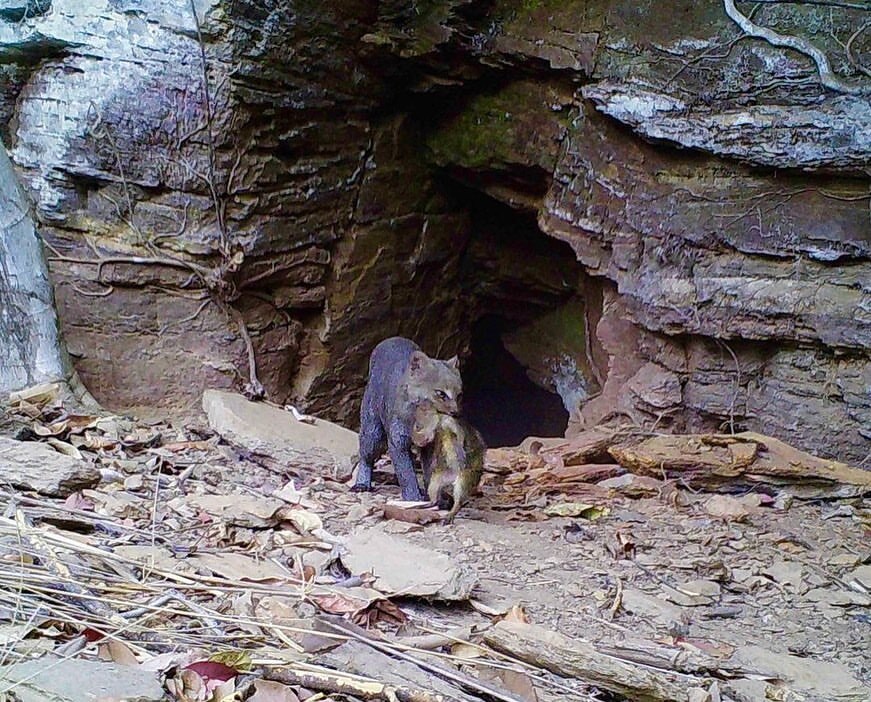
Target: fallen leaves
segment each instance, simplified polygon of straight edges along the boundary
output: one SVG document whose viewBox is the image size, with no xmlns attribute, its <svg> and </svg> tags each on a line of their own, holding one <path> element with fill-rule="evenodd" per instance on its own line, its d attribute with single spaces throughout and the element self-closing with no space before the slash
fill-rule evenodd
<svg viewBox="0 0 871 702">
<path fill-rule="evenodd" d="M 792 514 L 774 512 L 775 501 L 762 492 L 739 496 L 688 492 L 676 474 L 638 475 L 610 461 L 607 450 L 618 442 L 639 443 L 630 433 L 607 432 L 520 449 L 490 449 L 482 512 L 457 529 L 427 527 L 439 513 L 384 501 L 393 485 L 370 496 L 353 496 L 297 464 L 291 481 L 275 460 L 228 447 L 201 430 L 162 425 L 140 426 L 123 417 L 94 418 L 53 407 L 49 392 L 42 408 L 29 404 L 28 422 L 44 422 L 40 442 L 99 465 L 105 482 L 55 501 L 16 493 L 23 521 L 0 520 L 0 593 L 15 592 L 16 576 L 37 594 L 18 598 L 29 624 L 4 619 L 5 594 L 0 594 L 0 644 L 11 660 L 80 647 L 68 655 L 98 656 L 123 668 L 163 675 L 177 702 L 215 702 L 234 697 L 261 702 L 296 702 L 316 696 L 395 695 L 402 687 L 389 676 L 398 674 L 418 700 L 435 699 L 426 685 L 437 679 L 445 699 L 467 699 L 473 684 L 517 699 L 536 700 L 553 679 L 537 664 L 494 666 L 494 648 L 483 640 L 494 627 L 532 627 L 569 629 L 573 636 L 539 638 L 574 650 L 586 637 L 613 648 L 602 654 L 621 663 L 617 676 L 667 671 L 672 660 L 699 695 L 710 693 L 710 673 L 735 650 L 710 632 L 730 626 L 729 635 L 750 638 L 758 627 L 772 640 L 788 608 L 833 625 L 865 616 L 871 577 L 861 547 L 836 537 L 860 527 L 861 501 L 825 523 L 824 535 L 807 533 L 794 513 L 809 508 L 797 500 Z M 759 442 L 740 442 L 712 447 L 727 452 L 734 466 L 752 465 L 766 455 Z M 571 670 L 566 660 L 541 645 L 523 655 L 549 655 L 548 670 Z M 314 665 L 341 650 L 347 665 L 341 673 Z M 725 666 L 720 681 L 730 685 L 742 680 L 743 670 Z M 431 657 L 458 679 L 417 667 Z M 322 619 L 362 627 L 354 633 L 321 627 Z M 280 681 L 257 679 L 265 672 L 292 671 Z M 856 655 L 842 635 L 832 643 Z M 353 663 L 378 662 L 351 675 Z M 469 602 L 471 607 L 445 607 L 442 601 Z M 514 523 L 561 516 L 560 522 Z M 599 691 L 615 681 L 594 679 Z M 414 670 L 425 682 L 408 683 Z M 585 684 L 569 676 L 560 683 Z M 157 653 L 171 644 L 174 654 Z"/>
<path fill-rule="evenodd" d="M 564 502 L 550 505 L 543 510 L 545 515 L 555 517 L 578 517 L 590 521 L 594 521 L 606 516 L 610 513 L 610 508 L 605 506 L 598 506 L 586 503 L 578 502 Z"/>
</svg>

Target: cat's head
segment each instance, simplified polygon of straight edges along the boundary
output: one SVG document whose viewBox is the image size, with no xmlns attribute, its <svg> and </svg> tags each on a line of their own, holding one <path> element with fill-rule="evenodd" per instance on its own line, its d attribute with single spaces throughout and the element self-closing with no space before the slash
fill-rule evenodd
<svg viewBox="0 0 871 702">
<path fill-rule="evenodd" d="M 451 415 L 458 415 L 461 409 L 462 393 L 462 382 L 459 370 L 459 362 L 456 356 L 446 361 L 431 358 L 420 351 L 415 351 L 411 357 L 409 367 L 409 386 L 412 398 L 417 402 L 428 402 L 436 412 Z"/>
</svg>

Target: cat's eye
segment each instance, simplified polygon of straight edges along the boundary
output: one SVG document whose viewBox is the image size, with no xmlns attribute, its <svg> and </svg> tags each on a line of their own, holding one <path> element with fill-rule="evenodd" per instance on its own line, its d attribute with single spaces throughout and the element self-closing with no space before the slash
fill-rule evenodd
<svg viewBox="0 0 871 702">
<path fill-rule="evenodd" d="M 447 395 L 444 391 L 440 390 L 436 390 L 436 394 L 438 398 L 442 400 L 446 400 L 447 399 Z"/>
</svg>

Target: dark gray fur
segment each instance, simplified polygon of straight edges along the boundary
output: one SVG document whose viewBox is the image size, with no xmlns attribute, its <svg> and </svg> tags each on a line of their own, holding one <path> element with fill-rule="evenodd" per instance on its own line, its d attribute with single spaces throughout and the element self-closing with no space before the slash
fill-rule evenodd
<svg viewBox="0 0 871 702">
<path fill-rule="evenodd" d="M 372 490 L 372 474 L 375 461 L 387 450 L 391 458 L 403 500 L 426 500 L 415 475 L 412 435 L 416 409 L 421 402 L 429 402 L 440 412 L 451 415 L 459 414 L 462 387 L 456 358 L 446 361 L 428 358 L 412 340 L 394 336 L 379 343 L 370 356 L 368 381 L 361 406 L 359 444 L 360 459 L 356 482 L 352 489 L 356 491 Z"/>
</svg>

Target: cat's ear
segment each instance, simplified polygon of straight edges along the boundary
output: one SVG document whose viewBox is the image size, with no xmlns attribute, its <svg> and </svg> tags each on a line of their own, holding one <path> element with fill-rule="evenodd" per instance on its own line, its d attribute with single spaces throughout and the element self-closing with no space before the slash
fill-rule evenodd
<svg viewBox="0 0 871 702">
<path fill-rule="evenodd" d="M 450 359 L 446 361 L 446 365 L 455 370 L 459 370 L 459 361 L 458 356 L 455 355 Z"/>
<path fill-rule="evenodd" d="M 428 356 L 421 351 L 417 350 L 412 353 L 410 358 L 409 369 L 411 373 L 417 375 L 425 367 L 428 360 L 429 360 Z"/>
</svg>

